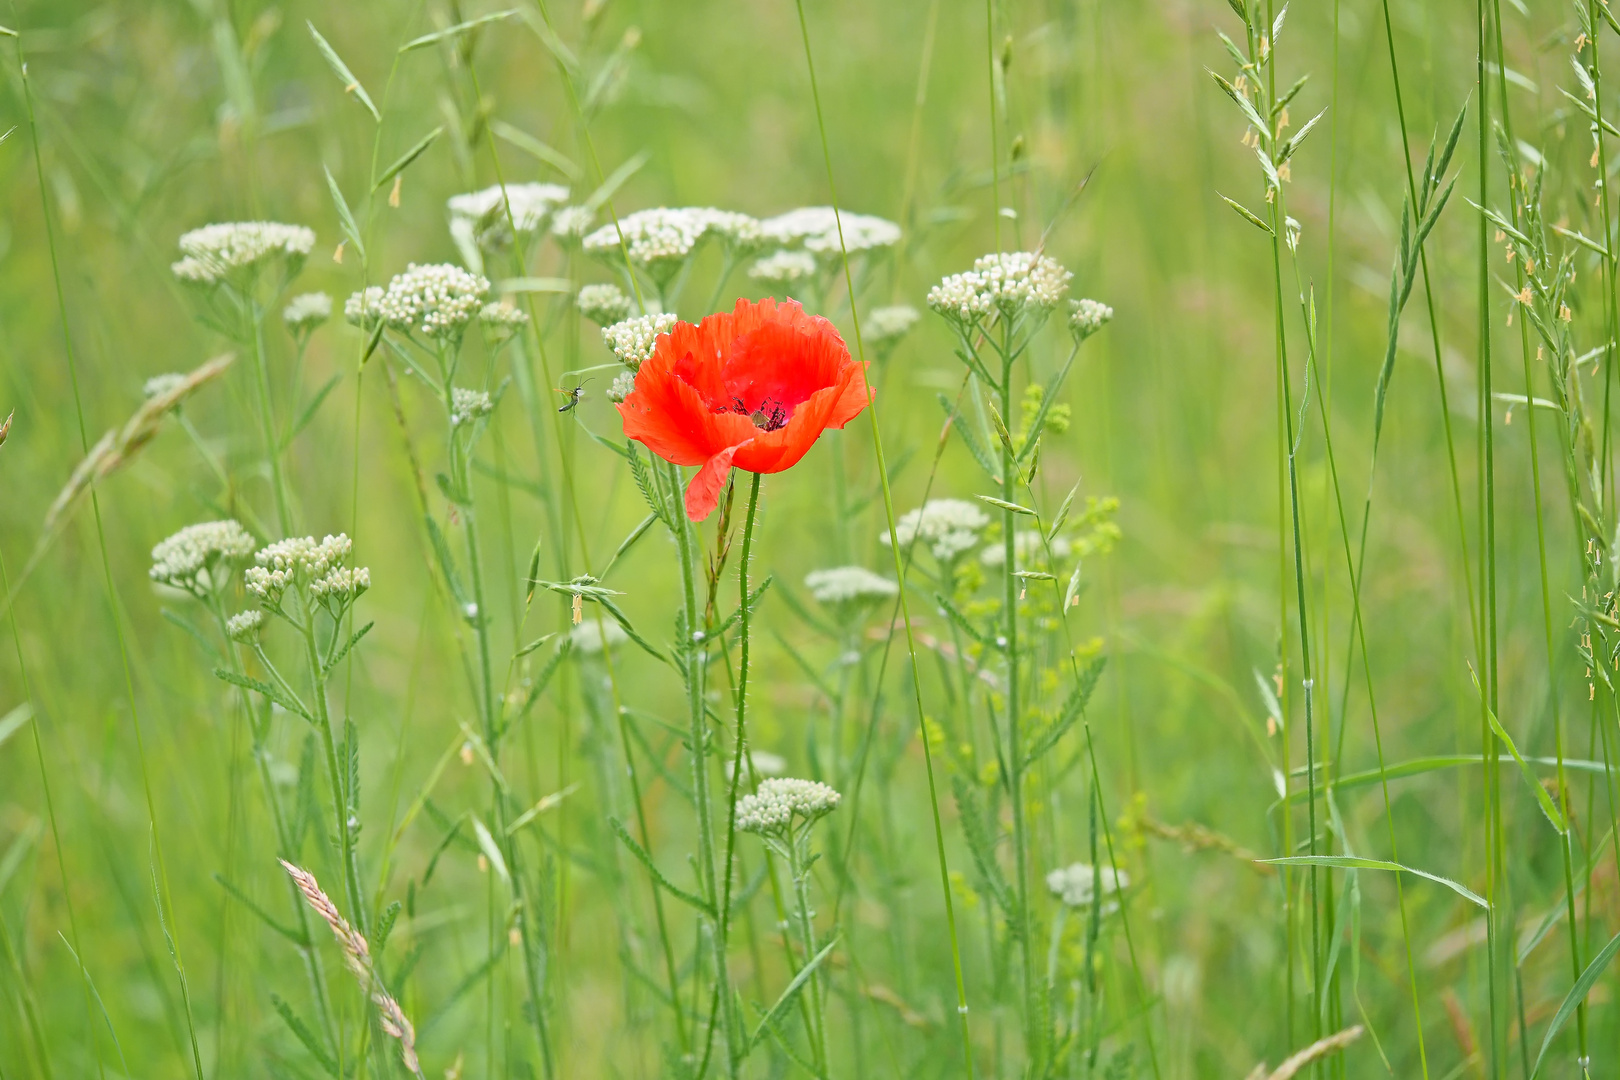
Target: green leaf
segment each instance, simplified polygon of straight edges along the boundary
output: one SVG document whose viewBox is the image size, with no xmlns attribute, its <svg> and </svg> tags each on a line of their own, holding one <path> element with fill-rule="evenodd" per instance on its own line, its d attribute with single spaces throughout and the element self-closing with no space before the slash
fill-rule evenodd
<svg viewBox="0 0 1620 1080">
<path fill-rule="evenodd" d="M 489 129 L 498 137 L 549 165 L 573 182 L 578 182 L 583 174 L 579 166 L 560 152 L 535 137 L 508 123 L 500 120 L 491 120 Z"/>
<path fill-rule="evenodd" d="M 1106 662 L 1106 657 L 1098 657 L 1091 662 L 1079 676 L 1076 684 L 1057 717 L 1033 739 L 1022 765 L 1026 770 L 1054 748 L 1061 739 L 1074 725 L 1083 713 L 1095 689 Z"/>
<path fill-rule="evenodd" d="M 214 673 L 216 677 L 228 683 L 248 689 L 259 694 L 290 712 L 300 716 L 313 724 L 314 719 L 304 707 L 287 696 L 278 688 L 270 684 L 246 675 L 241 675 L 223 668 L 215 668 Z"/>
<path fill-rule="evenodd" d="M 224 660 L 217 645 L 194 624 L 177 612 L 165 607 L 159 612 L 164 619 L 188 634 L 201 646 L 207 655 L 217 662 Z M 1 742 L 4 735 L 0 735 Z"/>
<path fill-rule="evenodd" d="M 827 959 L 840 941 L 840 937 L 835 937 L 801 968 L 782 994 L 766 1013 L 750 1037 L 748 1051 L 758 1045 L 764 1035 L 791 1006 L 815 972 Z"/>
<path fill-rule="evenodd" d="M 374 183 L 372 191 L 379 190 L 423 154 L 444 131 L 444 125 L 439 125 L 416 143 L 382 173 Z"/>
<path fill-rule="evenodd" d="M 321 1041 L 296 1013 L 288 1003 L 273 992 L 269 995 L 273 1007 L 306 1050 L 316 1059 L 328 1076 L 337 1080 L 341 1080 L 341 1075 L 337 1065 Z"/>
<path fill-rule="evenodd" d="M 374 621 L 368 623 L 359 630 L 353 633 L 348 639 L 324 665 L 322 670 L 323 678 L 328 676 L 344 658 L 356 644 L 368 634 L 375 624 Z"/>
<path fill-rule="evenodd" d="M 964 613 L 960 611 L 950 599 L 941 593 L 935 592 L 934 597 L 942 612 L 955 625 L 986 649 L 994 649 L 999 648 L 990 636 L 976 626 Z"/>
<path fill-rule="evenodd" d="M 1055 515 L 1046 535 L 1046 541 L 1049 545 L 1066 523 L 1082 481 L 1077 480 L 1064 499 Z"/>
<path fill-rule="evenodd" d="M 1075 347 L 1063 364 L 1046 383 L 1039 406 L 1029 425 L 1025 443 L 1015 456 L 1015 460 L 1021 464 L 1034 456 L 1049 412 L 1071 369 L 1078 352 Z M 1033 479 L 1034 467 L 1032 462 L 1028 473 Z"/>
<path fill-rule="evenodd" d="M 215 881 L 251 912 L 257 916 L 268 926 L 300 948 L 308 947 L 310 943 L 301 932 L 283 924 L 274 918 L 249 896 L 221 874 L 217 873 L 213 875 Z"/>
<path fill-rule="evenodd" d="M 1260 115 L 1246 95 L 1239 92 L 1231 83 L 1218 73 L 1211 70 L 1209 73 L 1232 101 L 1239 106 L 1249 124 L 1264 137 L 1269 139 L 1271 134 L 1270 127 Z"/>
<path fill-rule="evenodd" d="M 1016 897 L 1004 877 L 995 857 L 995 840 L 987 823 L 971 779 L 958 772 L 951 775 L 952 784 L 963 832 L 976 868 L 986 890 L 1007 917 L 1010 931 L 1015 931 L 1018 925 Z"/>
<path fill-rule="evenodd" d="M 318 31 L 310 21 L 305 22 L 319 50 L 332 70 L 344 85 L 345 94 L 352 92 L 372 116 L 376 122 L 380 123 L 380 113 L 362 85 L 336 51 Z"/>
<path fill-rule="evenodd" d="M 1409 873 L 1443 885 L 1470 902 L 1488 911 L 1491 907 L 1483 898 L 1456 881 L 1397 863 L 1351 856 L 1307 855 L 1261 860 L 1257 861 L 1272 865 L 1302 866 L 1311 865 L 1342 869 L 1367 869 Z"/>
<path fill-rule="evenodd" d="M 710 918 L 714 918 L 714 911 L 707 901 L 696 895 L 681 889 L 668 880 L 657 867 L 649 853 L 633 838 L 620 820 L 615 817 L 609 817 L 609 824 L 635 858 L 644 865 L 657 885 Z"/>
<path fill-rule="evenodd" d="M 321 388 L 301 413 L 282 441 L 280 449 L 284 452 L 291 444 L 293 439 L 307 427 L 325 400 L 342 379 L 342 373 L 333 375 Z"/>
<path fill-rule="evenodd" d="M 1532 1080 L 1539 1074 L 1542 1064 L 1554 1038 L 1582 1002 L 1620 947 L 1620 934 L 1617 934 L 1591 961 L 1564 999 L 1549 1025 L 1530 1075 Z"/>
<path fill-rule="evenodd" d="M 465 611 L 468 602 L 455 571 L 455 564 L 447 541 L 434 518 L 430 515 L 425 515 L 425 520 L 431 543 L 440 564 L 441 571 L 459 610 Z"/>
<path fill-rule="evenodd" d="M 646 151 L 640 151 L 627 160 L 605 178 L 595 191 L 588 197 L 583 205 L 594 212 L 609 201 L 621 186 L 650 159 L 651 154 Z"/>
<path fill-rule="evenodd" d="M 482 852 L 503 882 L 510 884 L 511 878 L 504 858 L 492 835 L 479 817 L 474 816 L 472 820 L 476 839 Z"/>
<path fill-rule="evenodd" d="M 30 703 L 25 702 L 10 710 L 0 721 L 0 746 L 25 725 L 33 716 L 33 708 Z"/>
<path fill-rule="evenodd" d="M 976 498 L 988 504 L 1013 513 L 1030 516 L 1037 516 L 1035 511 L 1017 504 L 986 495 L 977 495 Z"/>
<path fill-rule="evenodd" d="M 361 257 L 365 259 L 365 247 L 353 214 L 337 182 L 328 167 L 323 164 L 323 170 L 333 202 L 338 214 L 341 228 L 347 241 L 352 244 Z"/>
<path fill-rule="evenodd" d="M 1566 834 L 1568 827 L 1564 817 L 1545 788 L 1536 778 L 1511 737 L 1505 730 L 1489 705 L 1481 701 L 1490 727 L 1499 740 L 1503 743 L 1518 766 L 1524 779 L 1536 796 L 1542 812 L 1560 835 Z M 1475 674 L 1473 680 L 1477 692 L 1482 692 L 1478 679 Z"/>
<path fill-rule="evenodd" d="M 439 31 L 415 38 L 400 47 L 399 52 L 404 53 L 423 48 L 459 36 L 484 25 L 509 18 L 517 13 L 516 8 L 493 13 L 459 23 Z"/>
<path fill-rule="evenodd" d="M 991 479 L 997 483 L 1002 482 L 999 472 L 963 415 L 954 406 L 944 393 L 938 393 L 937 398 L 947 415 L 947 423 L 959 436 L 970 454 Z"/>
</svg>

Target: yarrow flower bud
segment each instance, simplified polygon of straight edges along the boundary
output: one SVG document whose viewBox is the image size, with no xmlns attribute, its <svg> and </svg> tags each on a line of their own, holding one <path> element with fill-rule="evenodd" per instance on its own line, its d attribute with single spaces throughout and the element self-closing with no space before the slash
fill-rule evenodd
<svg viewBox="0 0 1620 1080">
<path fill-rule="evenodd" d="M 345 302 L 344 313 L 346 321 L 368 331 L 374 329 L 382 317 L 381 304 L 386 291 L 380 286 L 370 286 L 349 296 Z"/>
<path fill-rule="evenodd" d="M 799 208 L 760 222 L 762 236 L 786 247 L 800 247 L 818 257 L 833 258 L 847 251 L 851 254 L 893 246 L 901 237 L 901 228 L 891 221 L 873 216 L 840 211 L 836 213 L 831 206 Z M 840 218 L 842 225 L 842 244 L 840 240 Z"/>
<path fill-rule="evenodd" d="M 215 587 L 221 583 L 212 579 L 212 572 L 218 565 L 245 561 L 253 552 L 255 540 L 235 519 L 202 523 L 186 527 L 152 548 L 153 565 L 148 573 L 152 580 L 194 592 Z"/>
<path fill-rule="evenodd" d="M 509 339 L 528 323 L 528 318 L 526 314 L 509 303 L 503 302 L 491 302 L 483 306 L 479 311 L 479 321 L 491 337 L 497 341 L 503 342 Z"/>
<path fill-rule="evenodd" d="M 310 594 L 317 598 L 330 598 L 344 600 L 352 600 L 370 588 L 369 568 L 361 567 L 357 568 L 339 567 L 333 569 L 310 583 Z"/>
<path fill-rule="evenodd" d="M 603 328 L 604 341 L 610 349 L 626 366 L 635 371 L 652 356 L 658 336 L 670 333 L 678 317 L 671 313 L 653 313 L 633 317 Z"/>
<path fill-rule="evenodd" d="M 314 292 L 294 296 L 283 310 L 283 319 L 289 330 L 296 336 L 306 335 L 330 318 L 332 310 L 332 298 L 324 292 Z"/>
<path fill-rule="evenodd" d="M 891 580 L 857 565 L 812 571 L 803 581 L 816 600 L 824 605 L 833 606 L 892 597 L 898 595 L 898 586 Z"/>
<path fill-rule="evenodd" d="M 924 544 L 940 562 L 950 562 L 976 545 L 980 534 L 990 521 L 989 516 L 976 504 L 961 499 L 930 499 L 924 506 L 907 512 L 896 522 L 895 533 L 903 549 L 916 541 Z M 879 542 L 886 546 L 891 545 L 891 537 L 885 529 L 879 536 Z"/>
<path fill-rule="evenodd" d="M 747 215 L 710 208 L 665 208 L 661 207 L 634 212 L 583 237 L 583 247 L 587 253 L 611 259 L 619 257 L 621 238 L 630 262 L 661 283 L 670 280 L 707 235 L 717 236 L 733 253 L 746 250 L 757 244 L 760 236 L 760 223 Z"/>
<path fill-rule="evenodd" d="M 452 389 L 451 427 L 458 427 L 490 414 L 494 406 L 490 395 L 486 392 L 471 390 L 458 387 Z"/>
<path fill-rule="evenodd" d="M 794 830 L 796 817 L 807 825 L 832 812 L 841 800 L 840 793 L 824 783 L 796 778 L 771 778 L 761 782 L 758 791 L 738 800 L 736 808 L 736 825 L 744 831 L 768 835 L 784 835 Z"/>
<path fill-rule="evenodd" d="M 392 328 L 421 334 L 430 338 L 456 339 L 481 309 L 491 285 L 486 278 L 451 264 L 420 265 L 412 263 L 405 272 L 394 277 L 378 304 L 378 314 Z"/>
<path fill-rule="evenodd" d="M 1091 299 L 1083 298 L 1070 301 L 1071 313 L 1069 319 L 1069 326 L 1077 341 L 1083 341 L 1096 332 L 1113 317 L 1113 309 L 1107 305 Z"/>
<path fill-rule="evenodd" d="M 817 263 L 814 256 L 804 251 L 779 250 L 756 262 L 749 270 L 749 277 L 769 285 L 783 287 L 813 275 L 817 269 Z"/>
<path fill-rule="evenodd" d="M 262 628 L 264 618 L 263 611 L 252 609 L 233 615 L 227 620 L 226 629 L 228 637 L 232 640 L 241 643 L 250 643 L 254 641 Z"/>
<path fill-rule="evenodd" d="M 610 284 L 592 284 L 581 287 L 577 295 L 576 303 L 582 315 L 604 328 L 626 320 L 631 312 L 631 300 L 617 285 Z"/>
<path fill-rule="evenodd" d="M 469 238 L 482 250 L 500 250 L 511 246 L 513 223 L 519 235 L 530 236 L 542 231 L 556 209 L 568 199 L 569 189 L 560 185 L 531 182 L 504 186 L 496 185 L 476 192 L 452 196 L 447 203 L 450 215 L 452 235 L 458 239 Z"/>
<path fill-rule="evenodd" d="M 1053 259 L 1037 253 L 1014 252 L 985 255 L 976 260 L 972 270 L 948 276 L 930 290 L 927 299 L 928 305 L 941 314 L 966 323 L 995 312 L 1010 318 L 1027 312 L 1043 313 L 1058 305 L 1072 275 Z"/>
<path fill-rule="evenodd" d="M 1045 877 L 1049 890 L 1067 906 L 1081 908 L 1092 906 L 1099 892 L 1104 897 L 1116 894 L 1129 886 L 1129 877 L 1123 872 L 1117 872 L 1110 866 L 1093 867 L 1091 863 L 1079 862 L 1068 867 L 1053 870 Z M 1110 914 L 1118 908 L 1118 901 L 1105 901 L 1102 906 L 1103 914 Z"/>
<path fill-rule="evenodd" d="M 921 317 L 916 309 L 908 305 L 896 305 L 874 309 L 866 316 L 865 337 L 868 342 L 879 345 L 891 345 L 906 335 Z"/>
<path fill-rule="evenodd" d="M 218 285 L 240 271 L 249 274 L 278 259 L 286 259 L 289 276 L 298 269 L 314 245 L 315 233 L 307 227 L 268 222 L 215 223 L 183 234 L 178 243 L 183 258 L 171 265 L 171 271 L 183 282 L 207 286 Z"/>
<path fill-rule="evenodd" d="M 278 603 L 286 590 L 296 584 L 306 584 L 326 577 L 329 571 L 342 565 L 352 548 L 352 541 L 344 534 L 328 535 L 318 542 L 309 536 L 288 538 L 271 544 L 259 550 L 254 557 L 257 565 L 245 571 L 244 581 L 248 590 L 267 602 Z"/>
<path fill-rule="evenodd" d="M 615 403 L 622 403 L 634 389 L 636 372 L 627 371 L 619 374 L 614 380 L 606 392 L 606 396 L 609 401 Z"/>
</svg>

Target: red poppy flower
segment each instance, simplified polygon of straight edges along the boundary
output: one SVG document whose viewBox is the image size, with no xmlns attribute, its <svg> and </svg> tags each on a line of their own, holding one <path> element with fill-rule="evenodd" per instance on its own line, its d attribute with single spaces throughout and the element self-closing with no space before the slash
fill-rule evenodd
<svg viewBox="0 0 1620 1080">
<path fill-rule="evenodd" d="M 756 473 L 776 473 L 796 465 L 826 428 L 841 428 L 861 412 L 869 400 L 864 364 L 855 362 L 833 324 L 823 317 L 807 315 L 796 301 L 780 303 L 768 298 L 757 302 L 740 299 L 732 312 L 712 314 L 696 325 L 680 322 L 657 339 L 653 355 L 639 368 L 633 390 L 619 407 L 626 436 L 641 442 L 653 453 L 676 464 L 702 466 L 686 488 L 685 507 L 690 519 L 700 522 L 714 510 L 732 466 Z"/>
</svg>

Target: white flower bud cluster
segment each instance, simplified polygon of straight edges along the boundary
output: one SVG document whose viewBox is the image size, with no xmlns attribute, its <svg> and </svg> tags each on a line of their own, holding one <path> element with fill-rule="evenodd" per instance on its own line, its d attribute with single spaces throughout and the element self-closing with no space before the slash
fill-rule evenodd
<svg viewBox="0 0 1620 1080">
<path fill-rule="evenodd" d="M 603 328 L 602 332 L 604 341 L 612 352 L 634 372 L 652 356 L 659 336 L 669 333 L 677 322 L 677 316 L 671 313 L 654 313 L 630 318 Z"/>
<path fill-rule="evenodd" d="M 143 396 L 147 398 L 155 398 L 168 396 L 178 390 L 186 382 L 186 375 L 178 373 L 165 373 L 147 379 L 143 385 Z"/>
<path fill-rule="evenodd" d="M 864 329 L 866 341 L 878 345 L 891 345 L 906 335 L 921 317 L 916 309 L 908 305 L 896 305 L 877 308 L 868 313 Z"/>
<path fill-rule="evenodd" d="M 618 286 L 608 283 L 584 285 L 578 292 L 576 302 L 581 314 L 602 327 L 607 327 L 623 321 L 629 316 L 631 309 L 631 300 Z"/>
<path fill-rule="evenodd" d="M 381 318 L 381 305 L 386 291 L 380 286 L 371 286 L 350 295 L 345 302 L 344 313 L 346 321 L 367 330 L 373 330 Z"/>
<path fill-rule="evenodd" d="M 309 587 L 310 594 L 318 599 L 332 598 L 342 600 L 353 600 L 370 588 L 371 583 L 368 568 L 335 567 L 322 576 L 312 581 Z"/>
<path fill-rule="evenodd" d="M 683 208 L 655 208 L 635 212 L 597 229 L 583 238 L 584 251 L 594 255 L 611 258 L 619 252 L 621 232 L 630 261 L 658 276 L 683 262 L 706 236 L 713 235 L 734 250 L 746 250 L 757 244 L 761 234 L 760 223 L 747 215 L 710 208 L 687 207 Z"/>
<path fill-rule="evenodd" d="M 568 640 L 571 649 L 575 654 L 594 655 L 630 640 L 628 634 L 615 620 L 591 617 L 574 626 L 569 633 Z"/>
<path fill-rule="evenodd" d="M 219 584 L 208 579 L 208 573 L 217 563 L 245 561 L 253 552 L 255 540 L 235 519 L 191 525 L 170 536 L 152 549 L 153 564 L 148 574 L 152 580 L 180 588 L 194 590 Z"/>
<path fill-rule="evenodd" d="M 289 330 L 296 335 L 304 334 L 312 331 L 330 318 L 332 311 L 332 298 L 324 292 L 312 292 L 293 297 L 283 310 L 283 319 Z"/>
<path fill-rule="evenodd" d="M 1071 313 L 1069 319 L 1070 330 L 1078 340 L 1083 340 L 1095 333 L 1113 317 L 1113 310 L 1110 306 L 1089 298 L 1084 298 L 1070 301 Z"/>
<path fill-rule="evenodd" d="M 429 338 L 456 338 L 480 311 L 490 287 L 488 279 L 451 264 L 434 264 L 422 265 L 411 263 L 405 272 L 394 277 L 378 304 L 377 313 L 392 328 L 420 333 Z"/>
<path fill-rule="evenodd" d="M 736 811 L 737 827 L 744 831 L 763 834 L 784 834 L 791 831 L 796 817 L 808 824 L 832 812 L 841 800 L 840 793 L 824 783 L 796 778 L 771 778 L 761 782 L 757 792 L 738 799 Z"/>
<path fill-rule="evenodd" d="M 458 427 L 490 414 L 494 406 L 491 396 L 486 392 L 457 387 L 452 389 L 452 408 L 450 421 L 452 427 Z"/>
<path fill-rule="evenodd" d="M 622 403 L 634 391 L 636 373 L 631 371 L 624 371 L 617 376 L 606 392 L 606 396 L 609 401 L 615 403 Z"/>
<path fill-rule="evenodd" d="M 504 186 L 496 185 L 476 192 L 452 196 L 447 203 L 454 234 L 460 222 L 482 249 L 495 250 L 509 246 L 512 238 L 507 211 L 510 204 L 510 220 L 520 235 L 531 236 L 541 231 L 553 214 L 569 197 L 569 189 L 560 185 L 531 182 Z"/>
<path fill-rule="evenodd" d="M 1018 568 L 1045 560 L 1045 549 L 1041 532 L 1034 530 L 1018 530 L 1014 538 L 1014 550 Z M 981 553 L 980 560 L 985 566 L 998 567 L 1005 564 L 1005 545 L 998 541 L 986 547 Z M 1072 547 L 1069 540 L 1061 536 L 1051 539 L 1051 549 L 1054 559 L 1063 559 L 1070 554 Z"/>
<path fill-rule="evenodd" d="M 861 601 L 895 597 L 899 592 L 895 582 L 862 567 L 848 566 L 812 571 L 803 581 L 816 600 L 822 604 L 832 606 Z"/>
<path fill-rule="evenodd" d="M 916 541 L 924 544 L 940 562 L 950 562 L 976 545 L 980 534 L 991 520 L 977 503 L 956 499 L 930 499 L 924 506 L 908 511 L 896 522 L 895 533 L 903 549 Z M 891 545 L 891 537 L 885 529 L 878 537 L 884 546 Z"/>
<path fill-rule="evenodd" d="M 526 314 L 508 302 L 492 302 L 484 305 L 479 311 L 479 320 L 491 336 L 501 341 L 505 341 L 518 332 L 529 321 Z"/>
<path fill-rule="evenodd" d="M 1009 317 L 1030 311 L 1043 312 L 1055 307 L 1067 290 L 1071 274 L 1053 259 L 1036 253 L 1014 252 L 985 255 L 976 260 L 972 270 L 948 276 L 930 290 L 927 299 L 928 306 L 941 314 L 969 323 L 997 311 Z"/>
<path fill-rule="evenodd" d="M 875 216 L 834 211 L 832 207 L 818 206 L 796 209 L 761 222 L 761 230 L 764 237 L 786 247 L 802 246 L 805 250 L 819 257 L 837 258 L 845 251 L 852 254 L 894 246 L 902 236 L 898 224 Z M 840 240 L 840 218 L 842 225 L 842 244 Z"/>
<path fill-rule="evenodd" d="M 1129 886 L 1129 878 L 1123 871 L 1117 872 L 1110 866 L 1093 867 L 1090 863 L 1081 862 L 1051 871 L 1046 878 L 1048 889 L 1066 905 L 1078 908 L 1089 907 L 1098 895 L 1100 881 L 1102 897 L 1118 893 Z M 1117 902 L 1104 902 L 1104 914 L 1117 909 Z"/>
<path fill-rule="evenodd" d="M 278 258 L 286 258 L 294 266 L 308 255 L 315 242 L 315 233 L 307 227 L 270 222 L 241 222 L 213 224 L 182 234 L 178 242 L 183 258 L 172 264 L 171 271 L 183 282 L 202 285 L 217 285 L 238 271 L 250 271 Z"/>
<path fill-rule="evenodd" d="M 264 600 L 278 602 L 287 589 L 296 584 L 307 583 L 323 578 L 333 569 L 341 566 L 352 549 L 352 543 L 346 534 L 328 535 L 319 542 L 308 536 L 288 538 L 268 545 L 255 554 L 256 566 L 248 568 L 244 576 L 246 588 Z"/>
<path fill-rule="evenodd" d="M 565 206 L 556 210 L 552 216 L 551 234 L 558 243 L 570 248 L 579 246 L 595 218 L 595 211 L 585 206 Z"/>
<path fill-rule="evenodd" d="M 262 628 L 265 616 L 261 610 L 253 609 L 235 614 L 228 619 L 226 625 L 227 634 L 230 639 L 242 643 L 250 643 L 255 639 Z"/>
<path fill-rule="evenodd" d="M 789 285 L 814 274 L 818 268 L 815 257 L 807 252 L 781 249 L 755 262 L 749 270 L 749 277 L 766 284 L 780 287 Z"/>
</svg>

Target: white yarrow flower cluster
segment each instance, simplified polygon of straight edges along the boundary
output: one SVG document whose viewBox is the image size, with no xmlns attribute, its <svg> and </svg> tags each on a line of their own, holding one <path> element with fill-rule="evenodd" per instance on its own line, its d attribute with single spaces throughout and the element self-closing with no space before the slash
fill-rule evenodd
<svg viewBox="0 0 1620 1080">
<path fill-rule="evenodd" d="M 894 581 L 857 565 L 812 571 L 803 581 L 816 600 L 824 605 L 835 606 L 855 602 L 893 597 L 898 594 L 898 587 Z"/>
<path fill-rule="evenodd" d="M 896 305 L 874 309 L 867 316 L 864 328 L 866 340 L 874 344 L 887 345 L 897 341 L 908 333 L 920 318 L 918 311 L 909 305 Z"/>
<path fill-rule="evenodd" d="M 450 420 L 452 427 L 459 427 L 490 414 L 494 406 L 491 396 L 487 392 L 455 387 L 452 391 L 452 408 Z"/>
<path fill-rule="evenodd" d="M 270 222 L 215 223 L 183 234 L 177 242 L 183 257 L 171 266 L 172 272 L 183 282 L 209 286 L 220 284 L 239 271 L 254 271 L 277 259 L 285 259 L 294 270 L 310 252 L 315 242 L 315 233 L 307 227 Z"/>
<path fill-rule="evenodd" d="M 510 205 L 510 221 L 521 235 L 529 236 L 542 231 L 555 211 L 568 200 L 569 189 L 560 185 L 531 182 L 504 186 L 496 185 L 480 191 L 453 196 L 447 201 L 453 235 L 460 228 L 483 249 L 497 249 L 510 245 L 512 237 L 507 210 Z"/>
<path fill-rule="evenodd" d="M 707 236 L 715 236 L 734 251 L 746 250 L 757 244 L 760 236 L 760 223 L 749 215 L 701 207 L 665 208 L 660 207 L 635 212 L 597 229 L 584 237 L 583 246 L 586 253 L 611 258 L 619 253 L 621 233 L 630 262 L 658 278 L 672 274 Z"/>
<path fill-rule="evenodd" d="M 367 330 L 374 329 L 381 317 L 381 305 L 386 292 L 382 286 L 370 286 L 362 290 L 352 294 L 345 300 L 344 313 L 346 321 Z"/>
<path fill-rule="evenodd" d="M 771 778 L 761 782 L 757 791 L 738 800 L 736 810 L 736 826 L 744 831 L 762 834 L 785 834 L 791 832 L 797 818 L 807 825 L 835 810 L 842 798 L 838 792 L 824 783 L 796 778 Z"/>
<path fill-rule="evenodd" d="M 235 519 L 191 525 L 165 539 L 152 549 L 153 564 L 149 571 L 151 580 L 192 591 L 211 587 L 219 583 L 211 580 L 211 570 L 220 563 L 242 562 L 252 555 L 256 541 Z"/>
<path fill-rule="evenodd" d="M 586 285 L 580 288 L 576 298 L 576 304 L 582 315 L 602 327 L 608 327 L 621 322 L 629 317 L 632 304 L 631 299 L 616 285 L 608 283 Z"/>
<path fill-rule="evenodd" d="M 252 609 L 231 616 L 226 622 L 226 631 L 229 639 L 242 643 L 250 643 L 255 639 L 262 628 L 264 617 L 263 611 Z"/>
<path fill-rule="evenodd" d="M 950 562 L 975 546 L 983 529 L 990 523 L 989 517 L 978 504 L 964 500 L 943 498 L 930 500 L 922 507 L 908 511 L 896 522 L 895 533 L 903 549 L 908 547 L 915 541 L 924 544 L 939 561 Z M 878 537 L 885 547 L 891 544 L 890 534 L 885 530 Z"/>
<path fill-rule="evenodd" d="M 1045 312 L 1056 306 L 1067 289 L 1071 274 L 1053 259 L 1037 253 L 1014 252 L 985 255 L 976 260 L 972 270 L 948 276 L 930 290 L 927 299 L 928 305 L 941 314 L 968 322 L 996 312 L 1011 317 L 1028 312 Z"/>
<path fill-rule="evenodd" d="M 311 595 L 319 599 L 330 598 L 344 600 L 352 600 L 370 588 L 371 583 L 368 568 L 335 567 L 310 583 L 309 590 Z"/>
<path fill-rule="evenodd" d="M 246 587 L 263 600 L 276 604 L 288 588 L 296 584 L 306 584 L 326 577 L 331 570 L 342 566 L 352 549 L 352 543 L 346 534 L 328 535 L 318 542 L 311 536 L 289 538 L 264 546 L 254 557 L 257 565 L 248 569 L 244 576 Z"/>
<path fill-rule="evenodd" d="M 787 247 L 800 247 L 816 256 L 827 258 L 839 257 L 846 250 L 851 254 L 893 246 L 901 238 L 901 228 L 896 224 L 883 218 L 844 211 L 836 213 L 831 206 L 818 206 L 795 209 L 761 222 L 761 231 L 765 238 Z M 840 241 L 840 218 L 842 225 L 842 245 Z"/>
<path fill-rule="evenodd" d="M 595 211 L 587 206 L 563 206 L 554 212 L 552 218 L 551 233 L 558 243 L 571 248 L 579 246 L 595 218 Z"/>
<path fill-rule="evenodd" d="M 1123 871 L 1117 872 L 1110 866 L 1093 867 L 1091 863 L 1079 862 L 1068 867 L 1053 870 L 1045 877 L 1049 890 L 1066 905 L 1077 908 L 1091 907 L 1099 892 L 1105 897 L 1116 894 L 1129 886 L 1129 878 Z M 1103 907 L 1104 914 L 1117 910 L 1117 902 L 1105 901 Z"/>
<path fill-rule="evenodd" d="M 613 619 L 598 620 L 593 617 L 585 620 L 571 629 L 567 639 L 571 649 L 575 654 L 595 655 L 629 640 L 628 633 Z"/>
<path fill-rule="evenodd" d="M 783 249 L 755 262 L 749 270 L 749 277 L 772 286 L 787 286 L 815 274 L 818 265 L 814 256 L 807 252 Z"/>
<path fill-rule="evenodd" d="M 480 308 L 478 317 L 481 324 L 492 337 L 501 341 L 506 341 L 528 323 L 528 316 L 508 302 L 490 302 Z"/>
<path fill-rule="evenodd" d="M 658 337 L 671 331 L 677 320 L 677 316 L 671 313 L 653 313 L 632 317 L 603 328 L 602 332 L 604 341 L 612 352 L 634 372 L 652 356 Z"/>
<path fill-rule="evenodd" d="M 1100 330 L 1103 325 L 1112 319 L 1114 313 L 1110 306 L 1089 298 L 1084 298 L 1070 301 L 1071 313 L 1069 319 L 1070 330 L 1078 340 L 1083 340 Z"/>
<path fill-rule="evenodd" d="M 1035 530 L 1019 530 L 1014 536 L 1014 549 L 1017 566 L 1022 567 L 1045 560 L 1045 550 L 1042 534 Z M 1005 546 L 1000 540 L 987 546 L 980 555 L 980 560 L 985 566 L 998 567 L 1005 564 Z M 1062 559 L 1069 555 L 1072 549 L 1070 542 L 1066 537 L 1058 536 L 1051 539 L 1051 549 L 1054 559 Z"/>
<path fill-rule="evenodd" d="M 377 306 L 377 314 L 392 328 L 418 333 L 430 338 L 456 338 L 481 310 L 491 285 L 487 279 L 452 264 L 434 264 L 422 265 L 411 263 L 405 273 L 394 276 Z"/>
<path fill-rule="evenodd" d="M 309 333 L 330 318 L 332 311 L 332 298 L 324 292 L 312 292 L 293 297 L 283 310 L 283 319 L 289 330 L 298 335 Z"/>
<path fill-rule="evenodd" d="M 623 403 L 634 389 L 636 373 L 631 371 L 620 372 L 606 391 L 606 396 L 609 401 L 615 403 Z"/>
</svg>

